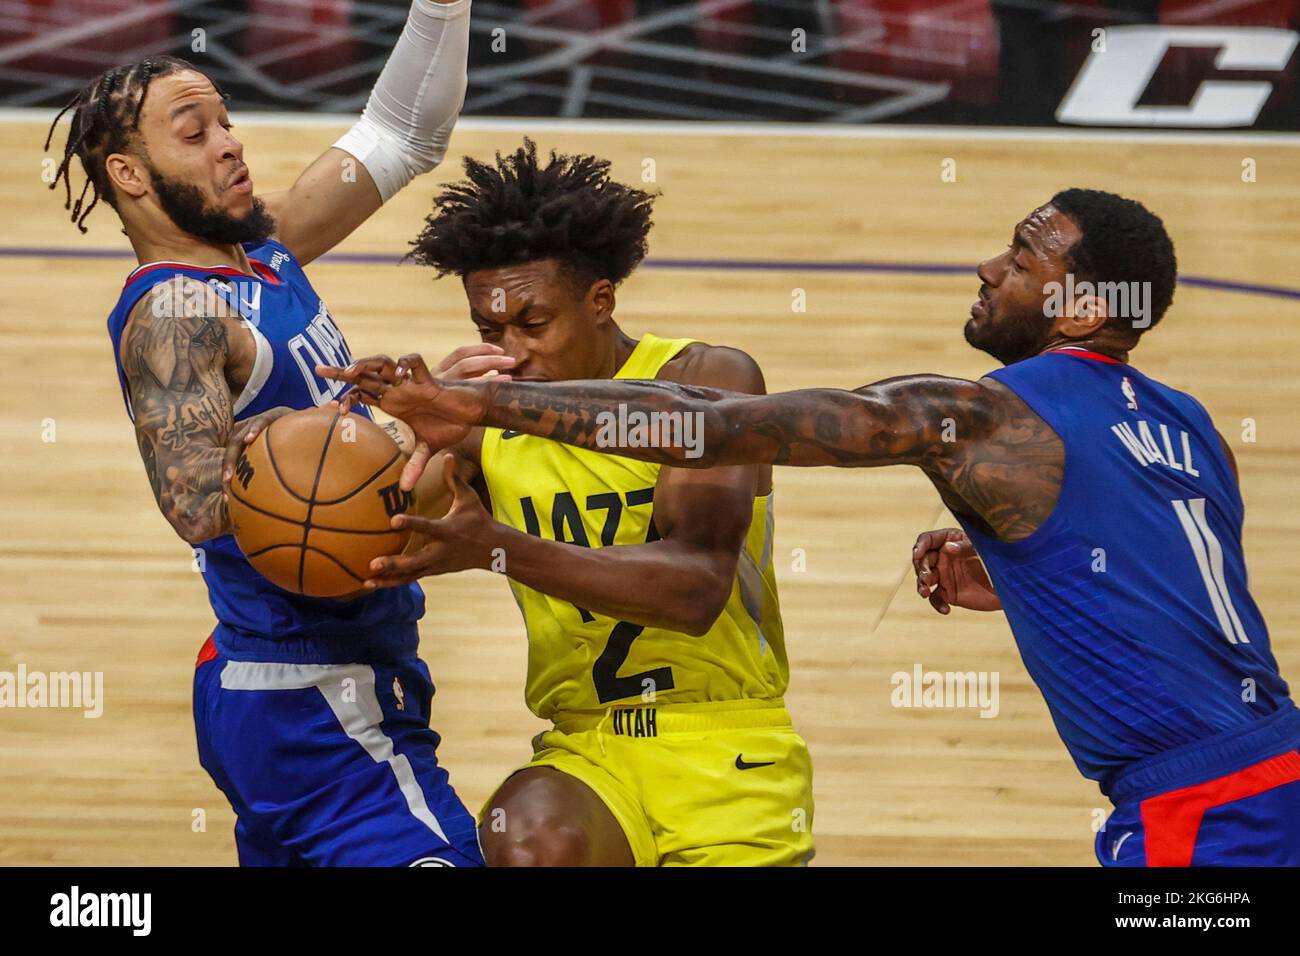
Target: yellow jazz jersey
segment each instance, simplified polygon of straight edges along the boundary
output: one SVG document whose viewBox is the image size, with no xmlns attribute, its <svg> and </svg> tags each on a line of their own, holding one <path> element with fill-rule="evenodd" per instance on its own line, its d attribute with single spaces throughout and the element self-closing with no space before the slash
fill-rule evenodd
<svg viewBox="0 0 1300 956">
<path fill-rule="evenodd" d="M 526 701 L 535 715 L 552 720 L 563 714 L 603 709 L 619 701 L 624 704 L 780 700 L 788 684 L 788 668 L 772 556 L 773 521 L 771 494 L 754 499 L 752 522 L 727 604 L 712 628 L 702 637 L 622 622 L 544 594 L 511 580 L 510 584 L 524 617 L 529 644 Z M 639 544 L 658 539 L 653 523 L 653 496 L 660 466 L 578 448 L 542 438 L 487 428 L 482 439 L 481 463 L 496 519 L 526 533 L 589 547 Z M 649 379 L 694 339 L 661 339 L 646 334 L 614 378 Z M 642 587 L 640 581 L 628 580 L 627 589 Z"/>
</svg>

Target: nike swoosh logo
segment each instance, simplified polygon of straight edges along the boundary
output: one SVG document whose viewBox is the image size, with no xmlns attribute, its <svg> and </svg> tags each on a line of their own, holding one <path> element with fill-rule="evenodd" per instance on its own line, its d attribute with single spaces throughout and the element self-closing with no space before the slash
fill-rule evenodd
<svg viewBox="0 0 1300 956">
<path fill-rule="evenodd" d="M 1119 851 L 1126 839 L 1133 835 L 1133 831 L 1129 831 L 1124 834 L 1113 844 L 1112 855 L 1113 860 L 1117 861 Z"/>
<path fill-rule="evenodd" d="M 761 767 L 774 765 L 775 761 L 763 762 L 756 762 L 752 763 L 744 761 L 743 754 L 737 756 L 735 763 L 736 770 L 746 770 Z"/>
<path fill-rule="evenodd" d="M 527 434 L 522 432 L 506 430 L 503 430 L 501 436 L 502 440 L 508 440 Z"/>
</svg>

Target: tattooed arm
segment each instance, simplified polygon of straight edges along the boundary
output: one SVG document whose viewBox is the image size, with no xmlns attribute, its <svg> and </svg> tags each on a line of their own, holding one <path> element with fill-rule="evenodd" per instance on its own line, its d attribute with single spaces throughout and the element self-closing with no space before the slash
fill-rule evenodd
<svg viewBox="0 0 1300 956">
<path fill-rule="evenodd" d="M 120 355 L 132 409 L 138 446 L 159 508 L 181 538 L 192 544 L 230 533 L 229 515 L 223 497 L 223 472 L 232 456 L 270 419 L 289 410 L 283 409 L 233 425 L 233 405 L 225 370 L 232 349 L 220 302 L 210 288 L 194 279 L 180 277 L 155 287 L 134 308 L 120 340 Z"/>
<path fill-rule="evenodd" d="M 703 468 L 746 463 L 857 467 L 908 464 L 925 470 L 949 508 L 979 520 L 1003 540 L 1019 540 L 1034 531 L 1053 509 L 1064 469 L 1064 448 L 1056 434 L 1011 391 L 990 378 L 975 382 L 933 375 L 914 375 L 886 380 L 851 391 L 818 388 L 758 397 L 660 381 L 589 381 L 539 384 L 514 382 L 452 383 L 435 379 L 409 358 L 400 363 L 379 359 L 363 361 L 334 375 L 354 383 L 363 397 L 411 423 L 418 435 L 426 428 L 434 435 L 477 424 L 505 428 L 597 450 L 679 467 Z M 637 415 L 691 417 L 697 441 L 664 447 L 610 444 L 620 413 L 627 422 Z"/>
<path fill-rule="evenodd" d="M 1019 540 L 1031 534 L 1050 514 L 1059 492 L 1064 465 L 1064 447 L 1054 432 L 1011 391 L 990 378 L 976 382 L 934 375 L 913 375 L 885 380 L 851 391 L 813 389 L 754 397 L 660 382 L 486 383 L 475 387 L 479 396 L 477 422 L 542 436 L 591 449 L 683 467 L 706 468 L 750 462 L 803 466 L 869 467 L 904 464 L 919 467 L 931 479 L 948 509 L 974 519 L 1005 540 Z M 696 421 L 696 442 L 656 448 L 608 443 L 619 411 L 629 421 L 634 414 L 691 417 Z M 462 389 L 449 387 L 424 409 L 450 407 L 446 393 Z"/>
</svg>

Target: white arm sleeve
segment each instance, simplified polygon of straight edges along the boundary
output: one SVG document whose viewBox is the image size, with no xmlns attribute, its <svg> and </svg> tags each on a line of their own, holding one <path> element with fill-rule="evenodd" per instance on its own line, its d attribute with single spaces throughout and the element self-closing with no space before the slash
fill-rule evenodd
<svg viewBox="0 0 1300 956">
<path fill-rule="evenodd" d="M 418 175 L 430 171 L 442 160 L 466 92 L 470 12 L 470 0 L 441 4 L 425 0 L 414 0 L 403 31 L 373 89 L 359 121 L 333 145 L 352 154 L 367 168 L 385 202 Z"/>
</svg>

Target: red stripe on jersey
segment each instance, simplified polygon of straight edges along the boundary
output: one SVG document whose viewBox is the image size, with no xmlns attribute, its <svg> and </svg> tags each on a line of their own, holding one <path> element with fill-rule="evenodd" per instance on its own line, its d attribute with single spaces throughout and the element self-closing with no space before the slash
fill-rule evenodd
<svg viewBox="0 0 1300 956">
<path fill-rule="evenodd" d="M 278 275 L 265 264 L 257 260 L 249 259 L 256 275 L 251 275 L 235 268 L 222 266 L 205 267 L 181 262 L 158 262 L 138 269 L 129 274 L 124 284 L 124 288 L 137 278 L 160 269 L 174 269 L 178 268 L 214 274 L 245 278 L 260 278 L 278 285 L 281 281 Z"/>
<path fill-rule="evenodd" d="M 1141 804 L 1141 816 L 1146 833 L 1145 840 L 1147 866 L 1190 866 L 1199 829 L 1207 810 L 1300 780 L 1300 751 L 1293 750 L 1231 774 L 1144 800 Z"/>
<path fill-rule="evenodd" d="M 207 662 L 216 658 L 218 654 L 212 635 L 209 635 L 200 650 L 195 664 L 196 668 Z"/>
<path fill-rule="evenodd" d="M 276 285 L 280 284 L 281 280 L 277 273 L 264 263 L 258 260 L 250 259 L 250 263 L 254 270 L 260 277 L 269 282 Z"/>
<path fill-rule="evenodd" d="M 1088 350 L 1066 348 L 1064 349 L 1054 349 L 1044 354 L 1061 354 L 1084 358 L 1099 361 L 1110 364 L 1128 364 L 1121 360 L 1099 353 Z"/>
</svg>

